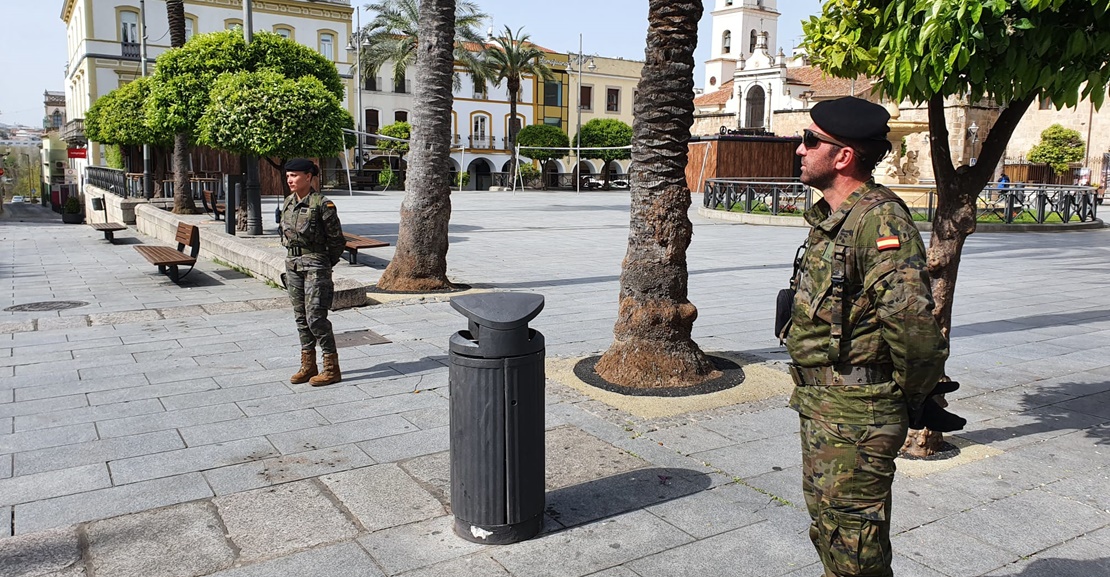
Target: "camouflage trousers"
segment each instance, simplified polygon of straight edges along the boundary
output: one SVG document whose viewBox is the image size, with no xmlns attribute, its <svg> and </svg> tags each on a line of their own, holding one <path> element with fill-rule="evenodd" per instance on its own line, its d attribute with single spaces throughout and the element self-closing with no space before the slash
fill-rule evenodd
<svg viewBox="0 0 1110 577">
<path fill-rule="evenodd" d="M 908 425 L 904 422 L 882 425 L 863 425 L 831 423 L 801 416 L 801 434 L 803 469 L 803 492 L 812 521 L 809 535 L 822 560 L 826 577 L 892 577 L 890 531 L 891 490 L 895 472 L 895 459 L 907 435 Z"/>
<path fill-rule="evenodd" d="M 314 350 L 317 342 L 324 354 L 332 354 L 337 352 L 332 326 L 327 317 L 333 298 L 334 287 L 331 268 L 311 268 L 299 270 L 287 266 L 285 282 L 293 306 L 296 324 L 302 350 Z"/>
</svg>

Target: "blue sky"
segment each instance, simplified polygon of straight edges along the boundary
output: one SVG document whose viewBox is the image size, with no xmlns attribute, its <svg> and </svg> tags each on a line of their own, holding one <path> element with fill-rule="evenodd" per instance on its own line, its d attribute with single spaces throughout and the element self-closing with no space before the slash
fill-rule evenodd
<svg viewBox="0 0 1110 577">
<path fill-rule="evenodd" d="M 65 28 L 60 18 L 61 0 L 0 0 L 4 14 L 4 32 L 0 36 L 0 72 L 4 79 L 0 95 L 0 123 L 41 126 L 43 112 L 43 90 L 63 91 L 66 56 Z M 647 2 L 643 0 L 562 0 L 546 6 L 557 6 L 560 10 L 537 9 L 536 3 L 517 0 L 475 0 L 491 17 L 490 25 L 500 31 L 506 24 L 515 29 L 521 27 L 539 44 L 557 51 L 577 52 L 581 32 L 584 52 L 606 56 L 642 60 L 647 21 Z M 800 20 L 819 11 L 821 2 L 817 0 L 778 0 L 780 14 L 779 41 L 788 54 L 793 41 L 801 36 Z M 701 63 L 708 58 L 709 11 L 714 4 L 713 0 L 706 0 L 707 9 L 700 28 L 699 46 L 694 58 L 699 65 L 694 74 L 695 84 L 702 85 L 704 75 Z"/>
</svg>

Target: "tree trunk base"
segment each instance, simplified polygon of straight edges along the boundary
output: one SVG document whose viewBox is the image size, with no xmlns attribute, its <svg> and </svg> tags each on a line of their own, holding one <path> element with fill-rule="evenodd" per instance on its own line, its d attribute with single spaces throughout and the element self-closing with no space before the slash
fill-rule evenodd
<svg viewBox="0 0 1110 577">
<path fill-rule="evenodd" d="M 612 384 L 635 389 L 658 389 L 691 387 L 719 377 L 723 374 L 717 369 L 709 358 L 692 342 L 673 343 L 644 340 L 631 340 L 614 343 L 598 361 L 594 368 L 599 376 Z"/>
<path fill-rule="evenodd" d="M 910 429 L 905 442 L 900 452 L 908 457 L 917 458 L 925 458 L 936 454 L 941 451 L 944 445 L 943 434 L 938 432 L 927 429 Z"/>
<path fill-rule="evenodd" d="M 388 268 L 376 285 L 379 290 L 391 292 L 429 292 L 453 290 L 459 286 L 444 279 L 424 277 L 411 277 L 389 274 Z"/>
</svg>

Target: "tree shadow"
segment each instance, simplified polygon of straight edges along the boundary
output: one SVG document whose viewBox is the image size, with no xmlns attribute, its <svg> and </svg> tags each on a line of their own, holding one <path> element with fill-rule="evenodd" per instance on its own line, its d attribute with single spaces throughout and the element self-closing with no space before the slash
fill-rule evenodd
<svg viewBox="0 0 1110 577">
<path fill-rule="evenodd" d="M 556 489 L 547 492 L 545 512 L 548 518 L 564 529 L 596 521 L 667 502 L 709 489 L 711 485 L 711 478 L 705 473 L 689 469 L 653 467 L 641 469 Z"/>
<path fill-rule="evenodd" d="M 962 437 L 978 443 L 987 445 L 1019 437 L 1071 429 L 1084 431 L 1086 437 L 1093 439 L 1099 445 L 1110 445 L 1110 418 L 1096 414 L 1099 407 L 1105 411 L 1110 404 L 1110 381 L 1094 382 L 1066 382 L 1053 386 L 1043 386 L 1024 394 L 1020 402 L 1022 408 L 1017 414 L 1034 418 L 1032 422 L 1006 427 L 998 427 L 958 433 Z M 949 409 L 959 414 L 959 404 L 956 400 Z M 1097 410 L 1084 411 L 1087 406 Z"/>
<path fill-rule="evenodd" d="M 1082 560 L 1058 558 L 1040 558 L 1033 561 L 1024 566 L 1018 573 L 992 573 L 1000 577 L 1091 577 L 1099 575 L 1110 575 L 1110 558 L 1103 558 L 1087 560 Z"/>
<path fill-rule="evenodd" d="M 1024 331 L 1033 328 L 1063 326 L 1072 326 L 1088 323 L 1102 322 L 1110 320 L 1110 309 L 1099 309 L 1064 313 L 1052 313 L 958 325 L 952 327 L 952 334 L 962 334 L 968 331 L 974 334 L 993 334 Z"/>
</svg>

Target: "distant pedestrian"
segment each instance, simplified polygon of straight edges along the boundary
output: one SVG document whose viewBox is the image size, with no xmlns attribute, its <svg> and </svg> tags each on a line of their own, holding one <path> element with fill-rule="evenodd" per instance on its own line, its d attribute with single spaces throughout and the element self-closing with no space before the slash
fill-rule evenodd
<svg viewBox="0 0 1110 577">
<path fill-rule="evenodd" d="M 301 367 L 289 380 L 294 384 L 308 382 L 314 387 L 340 382 L 341 376 L 335 339 L 330 322 L 327 317 L 333 298 L 332 268 L 340 259 L 345 245 L 345 241 L 335 205 L 312 186 L 313 177 L 319 174 L 319 168 L 309 159 L 298 158 L 288 161 L 285 165 L 287 183 L 292 193 L 285 200 L 281 210 L 280 229 L 283 245 L 287 249 L 285 282 L 292 302 L 301 346 Z M 323 372 L 318 371 L 315 349 L 318 343 L 323 355 Z"/>
<path fill-rule="evenodd" d="M 1008 187 L 1010 181 L 1009 177 L 1004 171 L 998 179 L 998 186 L 1001 191 L 1005 191 Z"/>
<path fill-rule="evenodd" d="M 847 97 L 816 104 L 811 111 L 812 122 L 796 151 L 801 158 L 801 181 L 822 191 L 823 197 L 804 216 L 812 227 L 792 283 L 796 288 L 790 322 L 782 332 L 792 361 L 789 369 L 796 385 L 789 403 L 800 415 L 803 493 L 812 522 L 808 532 L 829 577 L 864 576 L 891 577 L 890 508 L 896 458 L 905 441 L 911 420 L 917 418 L 943 375 L 949 344 L 932 314 L 933 304 L 923 242 L 905 204 L 891 190 L 875 183 L 871 173 L 891 147 L 887 139 L 889 115 L 883 107 L 857 98 Z"/>
</svg>

